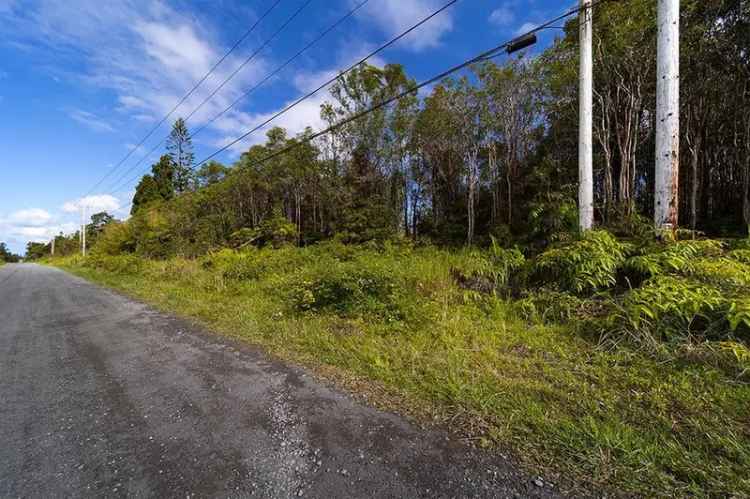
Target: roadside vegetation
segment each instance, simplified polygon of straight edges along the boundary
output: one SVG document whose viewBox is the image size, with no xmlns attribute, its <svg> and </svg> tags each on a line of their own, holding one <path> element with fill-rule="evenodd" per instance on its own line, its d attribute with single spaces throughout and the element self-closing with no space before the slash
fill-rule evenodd
<svg viewBox="0 0 750 499">
<path fill-rule="evenodd" d="M 351 385 L 376 397 L 383 390 L 396 400 L 394 409 L 447 426 L 478 446 L 509 448 L 530 466 L 541 467 L 585 487 L 600 487 L 646 495 L 740 496 L 750 494 L 750 351 L 747 346 L 750 339 L 750 244 L 746 241 L 691 240 L 668 243 L 623 242 L 600 230 L 579 240 L 562 243 L 527 259 L 518 249 L 448 250 L 402 242 L 386 242 L 352 246 L 333 241 L 307 247 L 224 249 L 196 258 L 145 259 L 134 255 L 76 257 L 54 260 L 54 264 L 172 311 L 195 318 L 220 331 L 266 347 L 270 352 L 324 370 L 328 368 L 366 382 Z"/>
<path fill-rule="evenodd" d="M 446 426 L 477 446 L 512 451 L 518 460 L 585 488 L 646 496 L 750 496 L 750 245 L 746 235 L 750 217 L 750 19 L 741 2 L 683 0 L 682 122 L 679 218 L 685 228 L 658 234 L 653 230 L 655 97 L 655 1 L 602 2 L 595 10 L 596 230 L 580 234 L 577 228 L 577 23 L 568 23 L 558 40 L 539 57 L 477 64 L 471 77 L 444 80 L 425 95 L 411 95 L 309 142 L 310 130 L 293 137 L 280 127 L 268 130 L 265 142 L 253 145 L 232 165 L 194 163 L 190 132 L 181 118 L 174 125 L 166 152 L 139 181 L 128 221 L 97 212 L 85 229 L 90 255 L 77 257 L 80 234 L 58 235 L 51 263 L 263 347 L 274 354 L 304 364 L 397 411 Z M 410 87 L 412 80 L 399 64 L 379 68 L 365 64 L 338 79 L 320 113 L 325 123 L 336 124 Z M 49 244 L 29 243 L 27 258 L 43 258 L 50 253 Z"/>
<path fill-rule="evenodd" d="M 14 263 L 19 261 L 20 257 L 17 255 L 12 253 L 4 242 L 0 242 L 0 267 L 6 263 Z"/>
</svg>

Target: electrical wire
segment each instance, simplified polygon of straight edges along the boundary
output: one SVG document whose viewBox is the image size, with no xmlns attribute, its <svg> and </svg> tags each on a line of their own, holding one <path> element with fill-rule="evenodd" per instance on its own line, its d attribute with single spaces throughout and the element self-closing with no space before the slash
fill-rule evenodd
<svg viewBox="0 0 750 499">
<path fill-rule="evenodd" d="M 193 116 L 199 110 L 210 100 L 231 80 L 265 48 L 314 0 L 304 0 L 302 4 L 295 10 L 293 14 L 286 19 L 284 23 L 253 52 L 226 78 L 197 106 L 193 109 L 185 119 L 186 120 Z M 115 186 L 126 177 L 147 157 L 152 153 L 164 142 L 168 139 L 169 135 L 156 145 L 139 161 L 124 172 L 114 183 Z"/>
<path fill-rule="evenodd" d="M 315 89 L 304 95 L 275 114 L 246 134 L 248 135 L 262 128 L 272 121 L 296 107 L 304 101 L 313 96 L 344 75 L 367 61 L 414 31 L 433 18 L 458 2 L 460 0 L 451 0 L 409 28 L 380 46 L 347 68 L 339 72 L 334 76 L 323 83 Z M 256 85 L 230 105 L 214 117 L 205 125 L 198 130 L 201 131 L 233 107 L 241 100 L 255 90 L 260 85 Z M 122 188 L 137 180 L 140 174 L 135 177 L 130 179 L 124 184 L 118 185 L 118 188 Z M 150 155 L 157 148 L 153 148 L 146 156 Z M 279 71 L 287 64 L 285 63 Z M 144 157 L 139 163 L 140 163 L 146 158 Z"/>
<path fill-rule="evenodd" d="M 178 108 L 200 86 L 237 47 L 242 44 L 245 40 L 282 0 L 276 0 L 236 42 L 230 48 L 199 81 L 194 84 L 193 86 L 164 117 L 111 169 L 95 184 L 87 192 L 84 197 L 89 195 L 122 165 Z"/>
<path fill-rule="evenodd" d="M 594 2 L 586 7 L 578 7 L 568 11 L 553 19 L 544 23 L 515 38 L 486 51 L 475 57 L 455 66 L 392 97 L 382 101 L 323 130 L 305 137 L 301 141 L 279 150 L 251 165 L 255 166 L 308 142 L 339 128 L 402 98 L 415 93 L 422 88 L 444 79 L 448 76 L 473 64 L 487 60 L 498 55 L 515 41 L 534 34 L 551 26 L 560 21 L 578 13 L 585 8 L 593 8 Z M 241 141 L 267 124 L 276 117 L 292 107 L 291 105 L 270 118 L 262 124 L 246 132 L 201 160 L 196 164 L 202 164 Z M 599 0 L 597 3 L 617 0 Z M 302 99 L 295 102 L 300 103 Z M 312 95 L 315 91 L 308 95 Z"/>
</svg>

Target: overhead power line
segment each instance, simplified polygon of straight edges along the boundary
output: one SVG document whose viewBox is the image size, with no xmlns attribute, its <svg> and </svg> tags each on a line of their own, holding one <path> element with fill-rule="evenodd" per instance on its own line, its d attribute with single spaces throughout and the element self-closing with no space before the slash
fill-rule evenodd
<svg viewBox="0 0 750 499">
<path fill-rule="evenodd" d="M 246 40 L 255 29 L 270 13 L 282 0 L 276 0 L 253 24 L 223 55 L 211 68 L 206 74 L 202 76 L 182 98 L 177 103 L 136 145 L 85 194 L 85 196 L 89 195 L 111 175 L 161 126 L 197 89 L 226 59 L 233 51 Z"/>
<path fill-rule="evenodd" d="M 458 2 L 460 0 L 451 0 L 401 33 L 377 48 L 351 65 L 323 83 L 315 89 L 306 94 L 276 113 L 265 121 L 248 132 L 246 136 L 262 128 L 272 121 L 294 108 L 346 74 L 394 44 Z M 255 90 L 260 85 L 256 85 L 244 94 L 229 106 L 215 116 L 205 125 L 198 130 L 200 131 L 204 130 L 208 124 L 212 123 L 217 119 L 228 111 L 241 100 Z M 129 184 L 139 178 L 140 174 L 128 181 L 118 187 L 122 187 Z M 275 71 L 276 73 L 282 69 L 289 61 Z M 229 145 L 231 146 L 243 138 L 241 138 Z M 147 156 L 153 152 L 154 148 Z M 266 79 L 270 79 L 271 75 Z"/>
<path fill-rule="evenodd" d="M 199 110 L 210 100 L 231 80 L 265 48 L 313 1 L 311 0 L 304 0 L 300 6 L 286 19 L 283 24 L 255 50 L 226 78 L 197 106 L 187 116 L 186 120 L 193 116 Z M 147 157 L 163 143 L 169 138 L 168 134 L 164 139 L 155 145 L 144 157 L 131 167 L 124 172 L 112 185 L 116 185 L 125 178 L 131 172 Z"/>
<path fill-rule="evenodd" d="M 323 31 L 301 49 L 257 83 L 237 97 L 232 103 L 210 119 L 190 135 L 194 137 L 205 129 L 211 124 L 268 81 L 279 73 L 300 56 L 319 42 L 326 36 L 352 16 L 369 2 L 369 0 L 363 0 L 330 26 Z M 124 184 L 120 183 L 123 178 L 141 164 L 167 140 L 169 136 L 168 135 L 154 146 L 129 169 L 126 174 L 119 177 L 113 184 L 112 190 L 116 191 L 120 188 L 125 187 L 140 176 L 140 172 L 135 178 L 127 180 Z M 208 99 L 207 99 L 186 117 L 186 121 L 189 120 Z M 209 98 L 216 94 L 214 92 Z M 270 38 L 267 42 L 271 42 Z M 265 43 L 264 47 L 269 43 Z"/>
<path fill-rule="evenodd" d="M 530 39 L 536 41 L 535 34 L 551 26 L 560 21 L 579 13 L 584 8 L 578 7 L 566 12 L 520 35 L 455 66 L 431 78 L 413 86 L 396 95 L 375 104 L 369 108 L 353 115 L 320 131 L 304 137 L 299 141 L 264 157 L 253 163 L 249 166 L 256 166 L 278 156 L 286 153 L 321 136 L 325 135 L 401 99 L 420 90 L 425 87 L 440 81 L 454 73 L 472 65 L 492 58 L 504 52 L 508 54 L 529 46 Z M 256 127 L 240 136 L 201 160 L 196 164 L 202 164 L 244 139 L 260 127 Z M 601 0 L 594 2 L 590 6 L 608 1 L 618 1 L 616 0 Z"/>
<path fill-rule="evenodd" d="M 297 142 L 272 153 L 250 164 L 249 166 L 256 166 L 264 163 L 274 158 L 289 152 L 320 137 L 338 129 L 409 95 L 417 93 L 420 89 L 440 81 L 453 74 L 474 64 L 489 60 L 504 53 L 509 54 L 528 45 L 527 41 L 537 33 L 582 11 L 584 7 L 576 7 L 518 36 L 444 71 L 439 74 L 409 88 L 394 96 L 379 102 L 368 108 L 322 130 L 304 137 Z M 200 160 L 197 164 L 202 164 L 210 160 L 233 145 L 247 137 L 257 129 L 253 129 L 245 133 L 233 141 Z M 598 0 L 591 3 L 588 8 L 592 8 L 597 5 L 608 2 L 615 2 L 620 0 Z M 132 201 L 126 208 L 132 207 Z"/>
</svg>

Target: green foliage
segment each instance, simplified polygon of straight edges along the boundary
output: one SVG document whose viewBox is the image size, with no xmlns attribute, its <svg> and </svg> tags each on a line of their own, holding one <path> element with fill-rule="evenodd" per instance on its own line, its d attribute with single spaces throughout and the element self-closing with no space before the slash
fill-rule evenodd
<svg viewBox="0 0 750 499">
<path fill-rule="evenodd" d="M 103 228 L 95 243 L 92 248 L 92 253 L 97 254 L 114 256 L 135 251 L 135 238 L 132 232 L 132 225 L 124 222 L 112 221 Z"/>
<path fill-rule="evenodd" d="M 623 327 L 637 337 L 660 341 L 686 340 L 693 336 L 704 336 L 712 339 L 728 337 L 727 310 L 730 305 L 719 290 L 712 286 L 671 276 L 657 276 L 647 281 L 643 287 L 629 291 L 625 296 L 622 310 L 614 316 L 616 327 Z"/>
<path fill-rule="evenodd" d="M 256 279 L 261 275 L 265 267 L 261 252 L 250 250 L 239 252 L 229 249 L 223 249 L 219 251 L 210 253 L 201 258 L 201 264 L 203 268 L 209 269 L 219 274 L 225 279 L 237 281 Z"/>
<path fill-rule="evenodd" d="M 632 256 L 625 261 L 623 267 L 624 272 L 631 280 L 634 286 L 648 278 L 665 274 L 674 273 L 688 274 L 695 271 L 695 263 L 699 257 L 714 257 L 721 254 L 723 246 L 721 242 L 716 240 L 697 240 L 693 241 L 682 241 L 672 242 L 656 245 L 650 245 L 640 249 L 640 255 Z"/>
<path fill-rule="evenodd" d="M 371 316 L 390 322 L 400 320 L 404 318 L 399 305 L 399 291 L 396 282 L 387 270 L 376 266 L 363 267 L 360 262 L 347 262 L 318 268 L 311 274 L 300 274 L 300 280 L 294 286 L 291 293 L 296 307 L 300 310 L 309 311 L 331 311 L 344 317 Z"/>
<path fill-rule="evenodd" d="M 102 254 L 100 255 L 93 255 L 85 260 L 85 265 L 100 270 L 116 274 L 127 275 L 131 275 L 136 274 L 142 270 L 144 260 L 135 255 L 117 255 L 115 256 Z"/>
<path fill-rule="evenodd" d="M 750 265 L 750 249 L 736 249 L 729 252 L 727 256 L 732 259 L 748 265 Z"/>
<path fill-rule="evenodd" d="M 616 283 L 617 269 L 624 263 L 629 246 L 619 241 L 606 231 L 589 231 L 580 239 L 572 243 L 546 250 L 534 261 L 533 278 L 537 281 L 560 289 L 582 294 L 589 293 L 613 287 Z"/>
<path fill-rule="evenodd" d="M 4 242 L 0 242 L 0 263 L 8 263 L 17 262 L 20 258 L 19 256 L 14 254 L 9 250 Z"/>
<path fill-rule="evenodd" d="M 259 237 L 255 240 L 261 245 L 269 244 L 276 248 L 286 244 L 292 244 L 296 242 L 299 236 L 296 226 L 285 218 L 281 216 L 276 216 L 262 222 L 259 227 Z"/>
<path fill-rule="evenodd" d="M 521 269 L 525 263 L 525 256 L 517 249 L 505 249 L 499 246 L 493 238 L 491 248 L 485 251 L 470 250 L 465 253 L 458 264 L 451 268 L 451 274 L 459 285 L 463 288 L 484 293 L 493 293 L 503 288 L 507 287 L 513 275 Z"/>
</svg>

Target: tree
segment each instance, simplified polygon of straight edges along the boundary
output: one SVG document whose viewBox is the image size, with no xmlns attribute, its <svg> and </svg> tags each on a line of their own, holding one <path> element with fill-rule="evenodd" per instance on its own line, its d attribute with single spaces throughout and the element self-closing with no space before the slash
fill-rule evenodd
<svg viewBox="0 0 750 499">
<path fill-rule="evenodd" d="M 167 200 L 174 198 L 175 188 L 175 172 L 176 168 L 171 156 L 166 154 L 161 156 L 158 162 L 152 165 L 152 172 L 153 178 L 156 184 L 159 195 L 162 199 Z"/>
<path fill-rule="evenodd" d="M 26 258 L 30 260 L 38 259 L 48 255 L 50 250 L 48 245 L 43 243 L 29 241 L 27 244 L 26 249 Z"/>
<path fill-rule="evenodd" d="M 194 155 L 191 137 L 184 120 L 179 117 L 175 122 L 167 142 L 167 150 L 174 166 L 174 191 L 179 194 L 194 189 Z"/>
<path fill-rule="evenodd" d="M 0 242 L 0 262 L 4 262 L 9 263 L 17 262 L 20 258 L 14 254 L 9 250 L 4 242 Z"/>
<path fill-rule="evenodd" d="M 159 191 L 159 187 L 153 176 L 147 174 L 142 177 L 136 188 L 131 207 L 131 215 L 133 215 L 142 207 L 154 201 L 163 199 Z"/>
<path fill-rule="evenodd" d="M 228 172 L 228 168 L 220 163 L 212 160 L 202 165 L 197 173 L 197 181 L 199 187 L 205 187 L 217 183 L 223 179 Z"/>
</svg>

